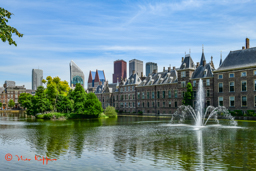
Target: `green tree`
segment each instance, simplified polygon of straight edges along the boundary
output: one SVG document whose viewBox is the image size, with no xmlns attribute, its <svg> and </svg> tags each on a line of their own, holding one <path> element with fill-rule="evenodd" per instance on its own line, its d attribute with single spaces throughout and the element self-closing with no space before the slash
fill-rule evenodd
<svg viewBox="0 0 256 171">
<path fill-rule="evenodd" d="M 83 86 L 82 88 L 81 84 L 77 83 L 79 84 L 76 84 L 76 87 L 74 91 L 71 91 L 73 100 L 74 100 L 74 112 L 77 114 L 83 114 L 84 112 L 85 107 L 86 95 L 86 91 L 85 93 Z"/>
<path fill-rule="evenodd" d="M 31 107 L 32 103 L 31 102 L 32 97 L 33 97 L 31 94 L 27 93 L 21 93 L 18 99 L 18 101 L 21 106 L 25 108 L 27 108 Z"/>
<path fill-rule="evenodd" d="M 13 108 L 15 104 L 15 103 L 11 98 L 8 103 L 8 106 L 11 108 Z"/>
<path fill-rule="evenodd" d="M 184 105 L 188 105 L 192 106 L 193 104 L 193 91 L 192 86 L 190 82 L 188 82 L 186 88 L 187 86 L 187 93 L 186 91 L 182 102 Z"/>
<path fill-rule="evenodd" d="M 9 45 L 15 44 L 13 45 L 17 46 L 16 42 L 12 39 L 12 34 L 14 33 L 19 37 L 23 37 L 23 34 L 19 33 L 17 29 L 8 25 L 7 26 L 8 20 L 9 19 L 11 19 L 11 15 L 13 15 L 12 13 L 8 11 L 3 8 L 0 7 L 0 37 L 3 42 L 6 42 L 6 39 L 9 43 Z"/>
<path fill-rule="evenodd" d="M 35 115 L 37 113 L 42 113 L 46 111 L 46 110 L 50 110 L 51 108 L 49 99 L 46 98 L 45 90 L 43 86 L 41 86 L 37 87 L 37 88 L 35 96 L 34 95 L 31 101 L 32 103 L 32 109 L 34 110 L 30 111 L 28 111 Z"/>
<path fill-rule="evenodd" d="M 64 112 L 68 113 L 72 111 L 73 110 L 74 102 L 71 98 L 70 100 L 68 96 L 60 95 L 57 97 L 57 102 L 56 107 L 57 105 L 57 110 L 60 112 Z"/>
<path fill-rule="evenodd" d="M 2 107 L 2 103 L 0 101 L 0 109 Z"/>
<path fill-rule="evenodd" d="M 50 101 L 54 108 L 54 111 L 56 106 L 57 101 L 57 97 L 60 95 L 62 95 L 67 96 L 70 89 L 70 88 L 67 81 L 60 81 L 62 80 L 58 77 L 51 78 L 53 77 L 47 75 L 46 80 L 42 80 L 42 82 L 45 84 L 47 84 L 46 93 L 47 97 Z"/>
<path fill-rule="evenodd" d="M 84 107 L 85 107 L 84 114 L 90 116 L 94 117 L 98 117 L 99 114 L 103 112 L 102 104 L 101 103 L 98 99 L 94 93 L 88 93 L 86 97 L 86 99 Z"/>
<path fill-rule="evenodd" d="M 116 117 L 117 115 L 117 111 L 116 113 L 115 107 L 111 106 L 107 106 L 107 108 L 105 110 L 105 115 L 111 117 Z"/>
</svg>

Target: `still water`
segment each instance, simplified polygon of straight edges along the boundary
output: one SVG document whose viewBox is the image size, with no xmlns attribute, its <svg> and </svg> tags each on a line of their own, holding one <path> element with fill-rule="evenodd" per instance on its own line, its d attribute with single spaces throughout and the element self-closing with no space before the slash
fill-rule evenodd
<svg viewBox="0 0 256 171">
<path fill-rule="evenodd" d="M 116 119 L 72 120 L 62 121 L 40 120 L 25 118 L 20 114 L 6 113 L 0 113 L 0 170 L 104 170 L 244 170 L 254 170 L 256 166 L 256 122 L 246 121 L 238 121 L 237 127 L 212 125 L 200 130 L 196 130 L 192 127 L 187 125 L 171 125 L 168 119 L 165 118 L 121 116 Z M 56 159 L 56 161 L 49 161 L 47 165 L 41 161 L 35 160 L 35 155 L 52 159 Z M 8 162 L 5 158 L 8 153 L 12 155 L 12 160 Z M 22 156 L 25 159 L 32 159 L 29 161 L 17 160 Z M 219 123 L 225 124 L 223 120 Z M 10 160 L 10 155 L 6 158 Z"/>
</svg>

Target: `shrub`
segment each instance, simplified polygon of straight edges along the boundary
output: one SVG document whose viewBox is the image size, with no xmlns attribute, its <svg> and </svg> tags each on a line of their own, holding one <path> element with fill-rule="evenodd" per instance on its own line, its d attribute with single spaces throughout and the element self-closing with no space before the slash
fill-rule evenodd
<svg viewBox="0 0 256 171">
<path fill-rule="evenodd" d="M 247 115 L 250 116 L 254 116 L 255 113 L 254 110 L 247 110 Z"/>
<path fill-rule="evenodd" d="M 44 117 L 44 115 L 42 114 L 36 115 L 36 118 L 39 119 L 43 119 Z"/>
<path fill-rule="evenodd" d="M 144 113 L 141 111 L 139 111 L 138 114 L 141 115 Z"/>
<path fill-rule="evenodd" d="M 241 110 L 234 110 L 236 116 L 243 116 L 243 111 Z"/>
<path fill-rule="evenodd" d="M 107 118 L 109 117 L 104 114 L 105 113 L 100 113 L 102 114 L 99 114 L 99 118 Z"/>
<path fill-rule="evenodd" d="M 117 112 L 116 112 L 114 107 L 110 106 L 108 106 L 105 110 L 105 115 L 109 117 L 117 117 Z"/>
</svg>

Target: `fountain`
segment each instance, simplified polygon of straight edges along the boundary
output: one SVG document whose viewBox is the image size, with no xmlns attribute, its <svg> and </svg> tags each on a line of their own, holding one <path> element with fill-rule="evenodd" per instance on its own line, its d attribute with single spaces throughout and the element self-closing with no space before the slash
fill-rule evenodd
<svg viewBox="0 0 256 171">
<path fill-rule="evenodd" d="M 196 98 L 196 103 L 195 110 L 190 106 L 189 105 L 187 106 L 183 105 L 179 106 L 177 110 L 173 115 L 171 120 L 172 124 L 178 116 L 179 120 L 178 118 L 179 123 L 180 123 L 184 122 L 186 117 L 188 116 L 192 116 L 192 117 L 195 121 L 195 126 L 197 127 L 201 127 L 205 126 L 210 118 L 214 118 L 215 121 L 218 125 L 219 121 L 218 118 L 218 114 L 220 114 L 221 113 L 223 118 L 227 119 L 229 121 L 229 125 L 237 125 L 237 123 L 227 109 L 223 106 L 214 107 L 212 106 L 208 106 L 205 111 L 204 113 L 204 111 L 205 105 L 204 107 L 205 101 L 204 92 L 203 83 L 201 79 L 200 78 L 198 86 L 198 90 Z"/>
</svg>

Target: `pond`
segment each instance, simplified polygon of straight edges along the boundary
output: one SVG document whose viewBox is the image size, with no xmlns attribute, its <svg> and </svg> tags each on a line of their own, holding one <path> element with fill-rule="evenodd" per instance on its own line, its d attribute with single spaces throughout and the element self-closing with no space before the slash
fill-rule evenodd
<svg viewBox="0 0 256 171">
<path fill-rule="evenodd" d="M 0 166 L 1 170 L 91 170 L 198 170 L 251 170 L 256 168 L 256 122 L 250 121 L 238 121 L 238 126 L 227 126 L 211 125 L 203 129 L 195 130 L 190 125 L 172 125 L 169 118 L 142 117 L 134 116 L 121 116 L 116 119 L 99 119 L 77 120 L 56 121 L 25 118 L 23 114 L 19 113 L 0 113 Z M 40 159 L 46 158 L 46 156 L 54 161 L 40 161 Z M 220 124 L 224 125 L 226 123 L 221 120 Z"/>
</svg>

